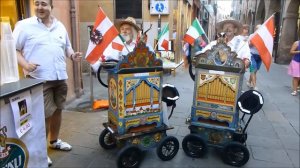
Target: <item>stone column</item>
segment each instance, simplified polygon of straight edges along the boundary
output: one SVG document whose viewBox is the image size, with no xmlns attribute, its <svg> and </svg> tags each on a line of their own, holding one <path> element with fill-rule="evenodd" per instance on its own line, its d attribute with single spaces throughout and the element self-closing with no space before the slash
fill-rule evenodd
<svg viewBox="0 0 300 168">
<path fill-rule="evenodd" d="M 299 6 L 300 2 L 297 0 L 293 0 L 286 4 L 288 7 L 286 13 L 283 18 L 282 23 L 283 21 L 282 28 L 280 38 L 278 51 L 278 55 L 276 59 L 276 63 L 283 64 L 288 64 L 290 61 L 292 57 L 289 53 L 291 46 L 296 39 L 297 41 L 297 23 Z"/>
</svg>

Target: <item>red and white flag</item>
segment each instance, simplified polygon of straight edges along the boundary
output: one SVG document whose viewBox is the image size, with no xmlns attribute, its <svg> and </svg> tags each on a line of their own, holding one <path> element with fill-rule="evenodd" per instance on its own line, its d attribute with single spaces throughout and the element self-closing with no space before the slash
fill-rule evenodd
<svg viewBox="0 0 300 168">
<path fill-rule="evenodd" d="M 101 56 L 99 61 L 102 62 L 106 61 L 107 60 L 117 60 L 121 59 L 119 57 L 121 54 L 122 49 L 123 51 L 124 45 L 122 39 L 121 40 L 120 36 L 117 36 L 107 47 L 104 51 L 102 56 Z"/>
<path fill-rule="evenodd" d="M 105 60 L 105 55 L 110 55 L 109 53 L 107 54 L 107 52 L 111 52 L 114 50 L 118 51 L 122 51 L 122 50 L 124 46 L 121 40 L 118 36 L 119 33 L 116 28 L 110 20 L 105 14 L 101 7 L 100 6 L 94 25 L 91 35 L 88 48 L 87 50 L 85 59 L 91 64 L 93 64 L 100 60 L 101 62 Z"/>
<path fill-rule="evenodd" d="M 260 26 L 258 30 L 250 37 L 250 42 L 255 46 L 258 51 L 261 58 L 267 70 L 268 71 L 269 71 L 271 64 L 272 60 L 272 56 L 274 41 L 274 37 L 273 37 L 275 30 L 275 19 L 273 14 L 271 17 L 264 22 L 262 26 Z"/>
</svg>

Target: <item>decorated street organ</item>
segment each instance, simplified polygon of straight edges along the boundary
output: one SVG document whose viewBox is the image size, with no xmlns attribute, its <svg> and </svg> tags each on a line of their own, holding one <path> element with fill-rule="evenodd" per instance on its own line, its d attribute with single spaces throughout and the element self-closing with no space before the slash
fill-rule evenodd
<svg viewBox="0 0 300 168">
<path fill-rule="evenodd" d="M 245 70 L 243 60 L 237 58 L 237 54 L 231 51 L 230 47 L 225 44 L 224 39 L 219 38 L 217 44 L 213 46 L 211 50 L 194 57 L 195 74 L 193 74 L 192 67 L 190 64 L 190 74 L 193 79 L 194 77 L 194 93 L 193 102 L 191 110 L 191 117 L 187 121 L 189 125 L 190 133 L 183 139 L 182 146 L 186 154 L 191 157 L 202 157 L 207 151 L 207 146 L 222 148 L 222 157 L 225 163 L 235 166 L 243 166 L 249 159 L 249 152 L 246 146 L 246 142 L 247 136 L 246 129 L 253 115 L 260 110 L 263 104 L 263 97 L 258 91 L 252 90 L 247 91 L 241 94 L 244 74 Z M 239 117 L 239 110 L 243 113 L 242 117 Z M 247 117 L 249 120 L 245 121 Z"/>
<path fill-rule="evenodd" d="M 173 128 L 164 123 L 165 117 L 162 106 L 162 97 L 166 99 L 163 95 L 162 78 L 162 61 L 156 58 L 154 53 L 150 51 L 143 42 L 139 42 L 133 52 L 131 52 L 122 60 L 117 63 L 108 62 L 101 65 L 108 71 L 108 78 L 107 78 L 109 102 L 108 117 L 108 122 L 103 124 L 105 128 L 102 132 L 99 138 L 100 145 L 105 149 L 110 149 L 117 146 L 122 148 L 119 153 L 117 161 L 118 167 L 138 167 L 141 161 L 142 150 L 157 147 L 157 154 L 161 160 L 171 160 L 177 154 L 179 147 L 179 142 L 175 137 L 167 136 L 166 131 Z M 177 94 L 171 91 L 165 91 L 170 98 L 178 97 L 178 91 Z M 175 105 L 176 99 L 171 99 Z"/>
</svg>

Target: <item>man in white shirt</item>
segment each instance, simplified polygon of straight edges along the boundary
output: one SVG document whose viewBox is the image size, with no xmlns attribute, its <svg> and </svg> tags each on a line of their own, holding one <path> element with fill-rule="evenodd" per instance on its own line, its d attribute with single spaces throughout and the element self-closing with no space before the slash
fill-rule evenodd
<svg viewBox="0 0 300 168">
<path fill-rule="evenodd" d="M 117 23 L 116 26 L 118 30 L 119 28 L 120 34 L 125 41 L 125 47 L 124 47 L 122 52 L 121 53 L 123 56 L 128 54 L 128 49 L 130 53 L 131 52 L 133 51 L 137 44 L 137 35 L 140 31 L 140 29 L 136 24 L 135 18 L 129 17 L 124 20 Z M 164 118 L 164 124 L 169 125 L 168 118 L 168 113 L 172 112 L 171 111 L 171 108 L 168 108 L 166 104 L 167 103 L 162 103 L 162 106 Z M 150 49 L 148 50 L 153 52 L 153 48 L 149 45 L 146 42 L 146 46 Z M 143 40 L 147 41 L 146 39 Z"/>
<path fill-rule="evenodd" d="M 120 34 L 125 41 L 125 46 L 122 51 L 121 54 L 123 56 L 128 54 L 128 53 L 133 51 L 137 44 L 137 37 L 139 33 L 141 30 L 136 24 L 136 22 L 134 18 L 132 17 L 127 17 L 126 19 L 121 21 L 117 23 L 116 24 L 117 29 L 119 30 Z M 153 50 L 152 46 L 151 46 L 146 43 L 146 45 L 149 49 L 149 50 L 153 52 Z"/>
<path fill-rule="evenodd" d="M 23 69 L 26 76 L 32 78 L 45 80 L 44 89 L 44 96 L 46 131 L 47 136 L 49 135 L 50 142 L 49 147 L 56 149 L 68 151 L 72 149 L 71 145 L 59 139 L 58 138 L 61 122 L 62 109 L 64 108 L 64 104 L 66 100 L 67 90 L 67 85 L 66 81 L 68 77 L 66 67 L 66 56 L 70 58 L 74 61 L 80 61 L 82 53 L 73 51 L 67 32 L 63 24 L 51 15 L 52 7 L 52 0 L 34 0 L 34 6 L 35 16 L 23 20 L 17 23 L 13 32 L 13 36 L 16 44 L 18 63 Z M 48 164 L 51 166 L 52 162 L 48 156 Z"/>
<path fill-rule="evenodd" d="M 115 25 L 124 41 L 124 46 L 121 52 L 117 50 L 105 50 L 103 54 L 105 56 L 105 60 L 107 61 L 112 60 L 117 61 L 122 60 L 125 55 L 126 57 L 128 53 L 133 51 L 136 46 L 138 41 L 140 40 L 147 41 L 147 37 L 142 37 L 145 39 L 141 39 L 141 35 L 138 39 L 138 35 L 140 35 L 141 29 L 136 25 L 136 20 L 132 17 L 127 17 L 127 18 L 121 21 L 115 23 Z M 102 63 L 99 59 L 97 62 L 91 65 L 95 73 L 98 71 L 99 67 Z M 148 46 L 149 51 L 154 52 L 153 47 L 147 43 L 146 44 L 147 48 Z"/>
<path fill-rule="evenodd" d="M 224 32 L 226 37 L 227 44 L 231 49 L 231 50 L 236 52 L 238 56 L 236 56 L 244 61 L 246 69 L 248 67 L 250 63 L 251 57 L 250 49 L 247 40 L 246 42 L 242 36 L 237 36 L 241 33 L 242 29 L 242 24 L 235 20 L 225 20 L 223 21 L 218 23 L 217 26 L 217 32 Z M 217 44 L 217 40 L 213 41 L 204 48 L 201 52 L 202 53 L 203 53 L 209 49 L 213 48 L 211 47 Z"/>
</svg>

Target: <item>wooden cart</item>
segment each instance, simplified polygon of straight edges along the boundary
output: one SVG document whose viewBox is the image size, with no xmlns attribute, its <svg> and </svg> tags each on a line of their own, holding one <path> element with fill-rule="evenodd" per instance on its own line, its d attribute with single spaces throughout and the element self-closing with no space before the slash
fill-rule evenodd
<svg viewBox="0 0 300 168">
<path fill-rule="evenodd" d="M 150 50 L 141 41 L 136 48 L 113 67 L 111 67 L 111 62 L 106 65 L 104 62 L 103 67 L 107 66 L 112 69 L 107 69 L 108 73 L 108 91 L 109 99 L 108 122 L 103 124 L 105 128 L 102 132 L 99 138 L 100 145 L 105 149 L 110 149 L 116 147 L 121 148 L 117 161 L 118 167 L 138 167 L 141 161 L 142 151 L 145 150 L 156 147 L 159 158 L 165 161 L 170 160 L 177 154 L 179 147 L 179 142 L 175 137 L 167 136 L 166 131 L 173 128 L 164 124 L 164 117 L 162 109 L 162 61 L 155 58 L 155 53 L 148 51 Z"/>
<path fill-rule="evenodd" d="M 191 116 L 188 121 L 190 132 L 183 140 L 182 145 L 183 149 L 188 156 L 195 157 L 202 157 L 207 151 L 207 146 L 221 148 L 223 153 L 222 157 L 225 163 L 235 166 L 243 166 L 249 159 L 249 152 L 246 146 L 246 142 L 247 136 L 246 129 L 253 115 L 260 110 L 263 104 L 263 97 L 258 91 L 252 90 L 242 93 L 242 87 L 244 74 L 245 70 L 243 60 L 237 58 L 236 52 L 231 52 L 231 48 L 226 45 L 222 39 L 219 39 L 217 44 L 204 53 L 194 57 L 195 75 L 191 74 L 192 79 L 194 76 L 194 89 L 193 102 L 191 110 Z M 240 119 L 239 112 L 243 112 L 243 115 Z M 247 122 L 243 122 L 245 118 L 249 118 Z"/>
</svg>

